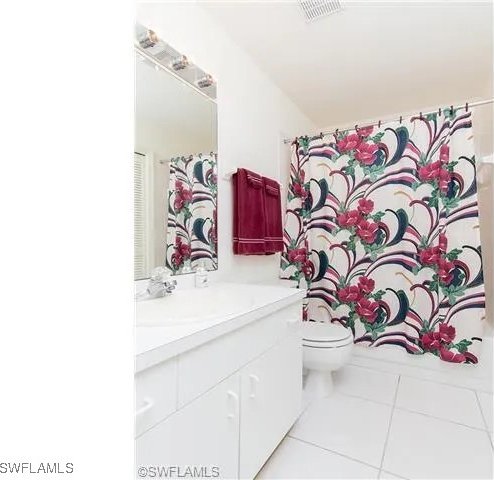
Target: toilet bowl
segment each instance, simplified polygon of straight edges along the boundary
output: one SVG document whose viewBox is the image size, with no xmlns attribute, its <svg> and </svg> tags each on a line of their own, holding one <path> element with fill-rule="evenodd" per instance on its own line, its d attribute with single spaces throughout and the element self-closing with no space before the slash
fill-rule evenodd
<svg viewBox="0 0 494 480">
<path fill-rule="evenodd" d="M 305 321 L 302 327 L 303 365 L 306 372 L 306 376 L 304 384 L 304 391 L 306 395 L 312 398 L 317 397 L 322 397 L 330 395 L 333 390 L 333 383 L 332 372 L 340 368 L 348 362 L 353 348 L 353 336 L 350 330 L 338 324 L 322 323 Z"/>
</svg>

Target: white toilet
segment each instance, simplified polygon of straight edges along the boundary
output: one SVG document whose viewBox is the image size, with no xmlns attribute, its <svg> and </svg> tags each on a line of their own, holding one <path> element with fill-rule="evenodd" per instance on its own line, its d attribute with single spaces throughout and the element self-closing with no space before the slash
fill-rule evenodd
<svg viewBox="0 0 494 480">
<path fill-rule="evenodd" d="M 302 326 L 303 364 L 306 374 L 304 389 L 304 394 L 312 399 L 331 395 L 333 388 L 332 372 L 340 368 L 347 363 L 351 355 L 353 347 L 353 336 L 351 331 L 341 325 L 337 324 L 313 322 L 305 321 Z"/>
</svg>

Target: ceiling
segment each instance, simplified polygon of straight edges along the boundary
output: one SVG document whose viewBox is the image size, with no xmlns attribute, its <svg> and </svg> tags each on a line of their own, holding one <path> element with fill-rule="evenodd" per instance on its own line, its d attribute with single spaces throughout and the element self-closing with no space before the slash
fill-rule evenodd
<svg viewBox="0 0 494 480">
<path fill-rule="evenodd" d="M 404 112 L 415 112 L 417 108 L 432 107 L 482 98 L 492 97 L 492 58 L 493 54 L 492 7 L 489 3 L 455 2 L 343 2 L 344 11 L 309 23 L 305 21 L 298 2 L 246 2 L 230 0 L 226 2 L 204 2 L 203 6 L 238 45 L 244 49 L 260 67 L 299 107 L 318 126 L 349 125 L 353 122 Z"/>
</svg>

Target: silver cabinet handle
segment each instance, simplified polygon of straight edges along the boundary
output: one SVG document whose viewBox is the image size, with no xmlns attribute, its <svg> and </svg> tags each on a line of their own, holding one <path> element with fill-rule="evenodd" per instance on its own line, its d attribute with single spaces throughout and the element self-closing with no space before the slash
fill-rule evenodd
<svg viewBox="0 0 494 480">
<path fill-rule="evenodd" d="M 142 401 L 144 401 L 144 404 L 140 409 L 136 410 L 135 415 L 137 417 L 141 416 L 151 409 L 154 405 L 154 403 L 153 399 L 149 398 L 146 398 Z"/>
<path fill-rule="evenodd" d="M 238 414 L 239 406 L 239 398 L 238 394 L 231 390 L 228 390 L 227 395 L 228 397 L 233 399 L 234 403 L 234 411 L 233 413 L 229 413 L 227 416 L 228 419 L 234 419 L 237 414 Z"/>
</svg>

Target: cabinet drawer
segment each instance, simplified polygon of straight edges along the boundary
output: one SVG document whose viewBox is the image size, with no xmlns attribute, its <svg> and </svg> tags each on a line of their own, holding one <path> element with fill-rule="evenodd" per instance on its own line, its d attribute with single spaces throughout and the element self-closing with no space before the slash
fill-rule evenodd
<svg viewBox="0 0 494 480">
<path fill-rule="evenodd" d="M 177 406 L 177 358 L 166 361 L 138 373 L 135 378 L 136 400 L 135 425 L 136 435 L 137 437 L 157 423 L 176 410 Z"/>
<path fill-rule="evenodd" d="M 178 363 L 179 380 L 178 385 L 178 407 L 183 406 L 209 389 L 267 350 L 291 332 L 298 330 L 300 326 L 302 303 L 300 302 L 284 308 L 228 334 L 216 339 L 180 356 Z"/>
</svg>

